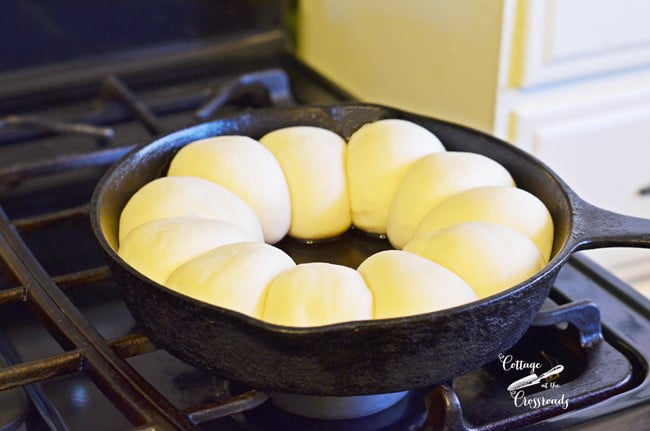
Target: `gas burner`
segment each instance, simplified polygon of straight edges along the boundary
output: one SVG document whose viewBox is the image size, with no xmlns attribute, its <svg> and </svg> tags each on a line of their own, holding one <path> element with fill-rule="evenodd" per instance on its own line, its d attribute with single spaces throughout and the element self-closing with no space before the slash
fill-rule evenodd
<svg viewBox="0 0 650 431">
<path fill-rule="evenodd" d="M 306 417 L 317 419 L 333 420 L 352 419 L 369 416 L 387 409 L 398 403 L 408 395 L 408 390 L 394 393 L 339 397 L 335 396 L 317 396 L 274 393 L 271 400 L 275 406 L 287 412 Z"/>
</svg>

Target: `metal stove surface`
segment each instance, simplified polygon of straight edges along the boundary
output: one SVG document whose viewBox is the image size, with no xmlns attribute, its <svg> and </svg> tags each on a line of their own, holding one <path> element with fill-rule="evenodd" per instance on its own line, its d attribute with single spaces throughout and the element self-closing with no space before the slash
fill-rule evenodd
<svg viewBox="0 0 650 431">
<path fill-rule="evenodd" d="M 320 421 L 284 413 L 267 400 L 273 394 L 231 383 L 197 370 L 152 345 L 135 324 L 121 297 L 121 289 L 112 278 L 91 231 L 87 216 L 89 198 L 97 181 L 108 166 L 132 148 L 158 134 L 194 124 L 220 114 L 276 104 L 336 102 L 345 96 L 282 54 L 280 35 L 271 32 L 178 59 L 135 66 L 115 64 L 93 70 L 114 71 L 107 76 L 86 72 L 82 81 L 45 78 L 34 82 L 35 91 L 11 97 L 0 109 L 0 382 L 0 430 L 218 429 L 223 430 L 390 430 L 612 429 L 650 430 L 650 306 L 647 300 L 585 259 L 575 257 L 561 272 L 551 297 L 558 305 L 538 316 L 537 323 L 507 355 L 527 363 L 542 363 L 541 372 L 561 364 L 563 369 L 559 377 L 522 390 L 528 399 L 568 400 L 566 409 L 560 404 L 517 406 L 507 386 L 527 374 L 526 370 L 506 370 L 499 360 L 443 385 L 415 390 L 392 408 L 365 418 L 336 421 Z"/>
</svg>

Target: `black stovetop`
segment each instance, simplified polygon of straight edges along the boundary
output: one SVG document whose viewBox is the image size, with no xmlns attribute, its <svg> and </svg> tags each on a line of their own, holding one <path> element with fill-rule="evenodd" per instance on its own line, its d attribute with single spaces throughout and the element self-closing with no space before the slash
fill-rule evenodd
<svg viewBox="0 0 650 431">
<path fill-rule="evenodd" d="M 241 109 L 298 103 L 334 103 L 346 96 L 283 53 L 281 33 L 271 30 L 201 48 L 190 52 L 148 56 L 137 62 L 128 58 L 110 62 L 90 61 L 32 72 L 28 85 L 24 82 L 4 91 L 5 103 L 0 106 L 0 388 L 0 430 L 59 430 L 173 429 L 260 430 L 394 430 L 609 429 L 650 430 L 650 304 L 645 298 L 585 258 L 574 256 L 561 272 L 550 297 L 549 310 L 541 313 L 521 342 L 504 355 L 529 363 L 541 363 L 543 371 L 562 364 L 559 378 L 526 388 L 516 401 L 506 387 L 527 374 L 526 370 L 506 370 L 500 359 L 445 384 L 411 391 L 403 400 L 387 410 L 365 418 L 337 421 L 321 421 L 292 415 L 276 408 L 264 391 L 229 382 L 196 369 L 157 348 L 142 334 L 121 299 L 121 288 L 112 277 L 91 230 L 87 216 L 90 194 L 107 167 L 135 146 L 149 141 L 154 136 Z M 547 405 L 532 405 L 547 400 Z"/>
</svg>

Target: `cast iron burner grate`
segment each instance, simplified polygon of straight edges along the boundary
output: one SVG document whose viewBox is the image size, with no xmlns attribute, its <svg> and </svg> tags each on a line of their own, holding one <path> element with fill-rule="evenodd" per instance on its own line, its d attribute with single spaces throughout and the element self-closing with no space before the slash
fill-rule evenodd
<svg viewBox="0 0 650 431">
<path fill-rule="evenodd" d="M 177 409 L 155 391 L 124 359 L 155 350 L 147 338 L 140 334 L 131 334 L 121 338 L 106 341 L 75 307 L 62 290 L 81 287 L 107 279 L 111 274 L 104 266 L 51 278 L 20 235 L 18 229 L 25 232 L 63 223 L 88 215 L 88 204 L 28 217 L 11 220 L 0 206 L 0 252 L 9 279 L 16 280 L 21 285 L 0 291 L 0 305 L 23 302 L 41 319 L 65 352 L 34 361 L 23 362 L 7 340 L 3 340 L 4 355 L 13 365 L 5 367 L 0 371 L 0 390 L 8 390 L 23 386 L 35 404 L 55 429 L 67 429 L 61 418 L 54 414 L 56 410 L 49 402 L 38 385 L 40 381 L 78 372 L 87 373 L 99 388 L 108 395 L 134 425 L 155 425 L 162 429 L 191 429 L 191 423 L 197 423 L 253 407 L 266 400 L 266 394 L 253 390 L 227 400 L 182 411 Z M 78 134 L 102 138 L 98 142 L 99 149 L 87 153 L 39 159 L 25 163 L 17 163 L 0 170 L 0 181 L 16 186 L 24 181 L 73 170 L 110 164 L 134 147 L 131 146 L 104 149 L 105 139 L 115 136 L 111 128 L 94 126 L 76 122 L 55 121 L 33 116 L 8 116 L 0 122 L 0 126 L 27 127 L 51 133 Z M 254 96 L 262 89 L 273 103 L 292 104 L 288 86 L 288 78 L 282 70 L 273 69 L 243 75 L 216 89 L 206 101 L 196 100 L 197 117 L 206 118 L 230 101 L 240 97 L 250 88 Z M 162 133 L 165 129 L 157 115 L 120 80 L 113 75 L 103 80 L 101 101 L 118 99 L 152 135 Z M 4 428 L 13 427 L 17 419 L 10 418 Z"/>
<path fill-rule="evenodd" d="M 275 408 L 264 391 L 239 386 L 201 372 L 157 349 L 139 330 L 124 307 L 119 286 L 112 277 L 91 234 L 87 219 L 89 194 L 105 168 L 134 147 L 133 143 L 163 132 L 187 126 L 220 113 L 269 105 L 293 104 L 287 73 L 281 69 L 250 70 L 244 75 L 224 80 L 216 87 L 188 83 L 175 89 L 147 89 L 144 96 L 136 95 L 125 82 L 111 75 L 102 82 L 98 110 L 69 121 L 34 115 L 5 116 L 0 123 L 0 151 L 10 158 L 0 166 L 0 404 L 0 431 L 24 428 L 29 430 L 116 429 L 149 430 L 185 429 L 260 430 L 275 429 L 354 430 L 470 430 L 524 429 L 542 424 L 551 429 L 564 418 L 574 424 L 620 409 L 634 409 L 628 420 L 630 430 L 648 416 L 648 406 L 639 403 L 650 395 L 647 367 L 650 339 L 647 303 L 616 282 L 611 281 L 578 259 L 562 271 L 552 295 L 561 306 L 537 317 L 544 326 L 533 327 L 508 354 L 526 361 L 538 361 L 546 367 L 563 364 L 559 387 L 536 392 L 526 389 L 526 396 L 556 397 L 561 393 L 570 400 L 568 410 L 555 405 L 536 408 L 516 407 L 506 387 L 522 374 L 503 371 L 497 361 L 443 385 L 415 390 L 395 406 L 369 417 L 339 421 L 321 421 L 295 416 Z M 19 144 L 45 149 L 20 158 Z M 67 142 L 70 134 L 90 139 L 91 143 Z M 598 307 L 604 312 L 605 338 L 601 335 Z M 633 394 L 622 401 L 612 396 L 619 393 Z M 571 321 L 569 328 L 558 329 L 556 323 Z M 319 83 L 303 94 L 318 94 Z M 598 303 L 582 302 L 573 300 L 590 297 Z M 303 81 L 308 73 L 301 68 L 299 73 Z"/>
</svg>

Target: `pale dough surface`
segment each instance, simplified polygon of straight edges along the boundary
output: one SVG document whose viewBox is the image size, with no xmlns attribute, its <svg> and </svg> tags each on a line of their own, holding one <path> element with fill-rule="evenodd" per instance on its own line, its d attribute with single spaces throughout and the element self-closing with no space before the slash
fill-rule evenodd
<svg viewBox="0 0 650 431">
<path fill-rule="evenodd" d="M 509 227 L 527 236 L 537 245 L 547 263 L 552 251 L 554 232 L 553 221 L 549 212 L 543 202 L 529 192 L 518 188 L 494 186 L 485 186 L 463 191 L 445 200 L 436 206 L 423 218 L 416 231 L 415 235 L 421 232 L 430 232 L 456 224 L 478 221 L 498 223 Z"/>
<path fill-rule="evenodd" d="M 375 254 L 369 257 L 359 266 L 358 271 L 362 275 L 373 295 L 375 319 L 399 317 L 436 311 L 464 304 L 479 298 L 465 281 L 453 272 L 436 263 L 417 255 L 405 251 L 387 250 Z"/>
<path fill-rule="evenodd" d="M 445 151 L 444 147 L 437 137 L 425 128 L 409 121 L 398 119 L 385 119 L 366 124 L 356 131 L 351 137 L 348 144 L 347 172 L 350 191 L 350 198 L 353 224 L 360 229 L 370 232 L 382 234 L 386 233 L 389 209 L 398 187 L 406 172 L 415 161 L 430 153 Z"/>
<path fill-rule="evenodd" d="M 351 268 L 327 263 L 307 263 L 298 265 L 294 268 L 279 274 L 269 286 L 263 314 L 263 320 L 280 325 L 301 327 L 318 326 L 348 321 L 372 319 L 372 295 L 360 274 Z"/>
<path fill-rule="evenodd" d="M 480 154 L 465 152 L 442 152 L 428 155 L 422 158 L 412 165 L 401 182 L 391 205 L 388 218 L 387 235 L 392 245 L 400 250 L 411 238 L 424 216 L 435 206 L 444 200 L 461 191 L 480 186 L 490 185 L 511 186 L 515 185 L 514 181 L 507 170 L 497 162 Z"/>
<path fill-rule="evenodd" d="M 166 285 L 170 288 L 199 300 L 246 314 L 261 319 L 265 300 L 267 287 L 274 278 L 282 272 L 296 266 L 292 258 L 278 248 L 259 242 L 241 242 L 218 247 L 191 260 L 176 269 L 167 280 Z"/>
<path fill-rule="evenodd" d="M 514 286 L 537 273 L 544 265 L 544 261 L 537 246 L 527 237 L 512 229 L 499 224 L 483 222 L 471 222 L 451 226 L 434 232 L 418 234 L 405 246 L 404 250 L 423 256 L 451 270 L 464 279 L 481 298 L 493 295 Z"/>
<path fill-rule="evenodd" d="M 351 225 L 349 194 L 345 170 L 346 158 L 346 142 L 338 135 L 326 129 L 306 126 L 295 126 L 272 131 L 261 138 L 260 142 L 271 151 L 278 161 L 284 172 L 289 188 L 291 204 L 291 218 L 290 235 L 304 239 L 321 239 L 336 236 L 346 231 Z"/>
<path fill-rule="evenodd" d="M 119 229 L 119 236 L 120 242 L 134 228 L 148 221 L 176 217 L 192 217 L 223 220 L 233 223 L 251 234 L 254 240 L 263 241 L 264 238 L 261 225 L 253 210 L 235 194 L 223 187 L 201 178 L 195 177 L 162 177 L 149 182 L 137 191 L 129 200 L 121 213 Z"/>
<path fill-rule="evenodd" d="M 282 239 L 288 232 L 291 219 L 291 206 L 288 187 L 281 167 L 271 152 L 257 141 L 247 136 L 220 136 L 193 142 L 182 148 L 173 159 L 168 172 L 168 176 L 193 176 L 203 178 L 220 185 L 235 193 L 254 210 L 262 225 L 265 241 L 272 244 Z"/>
<path fill-rule="evenodd" d="M 144 223 L 133 229 L 121 242 L 118 253 L 127 263 L 146 276 L 163 285 L 170 273 L 182 264 L 199 255 L 219 246 L 235 242 L 250 241 L 255 240 L 250 234 L 234 224 L 219 220 L 191 218 L 166 218 L 168 219 L 155 220 Z"/>
</svg>

